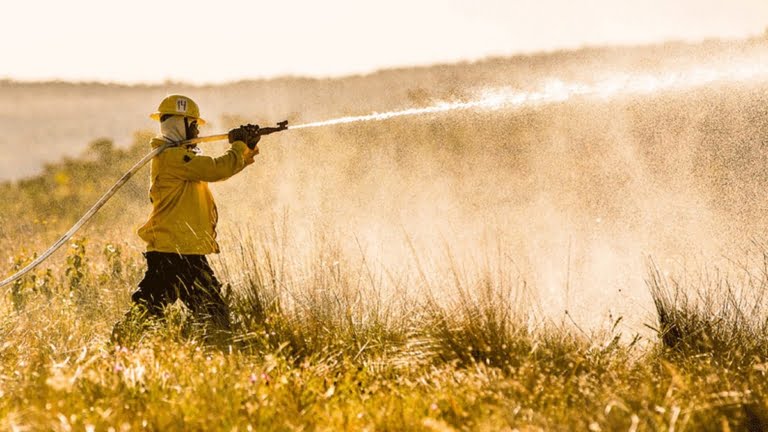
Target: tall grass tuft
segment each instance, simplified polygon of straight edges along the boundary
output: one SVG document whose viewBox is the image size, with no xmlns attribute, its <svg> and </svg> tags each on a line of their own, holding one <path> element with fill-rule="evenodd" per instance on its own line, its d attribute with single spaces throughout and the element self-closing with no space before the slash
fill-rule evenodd
<svg viewBox="0 0 768 432">
<path fill-rule="evenodd" d="M 426 338 L 430 341 L 433 354 L 439 362 L 449 362 L 456 361 L 462 366 L 467 366 L 477 363 L 503 368 L 518 367 L 532 350 L 533 342 L 519 304 L 515 304 L 514 292 L 507 287 L 494 283 L 488 276 L 465 290 L 458 282 L 455 287 L 455 299 L 444 304 L 431 295 L 425 305 L 425 323 L 423 328 Z"/>
<path fill-rule="evenodd" d="M 676 355 L 687 358 L 703 355 L 723 364 L 736 366 L 762 362 L 768 358 L 768 313 L 765 309 L 766 303 L 765 295 L 768 282 L 765 271 L 753 272 L 744 265 L 741 277 L 726 274 L 718 270 L 703 272 L 687 279 L 663 275 L 658 267 L 650 263 L 647 282 L 655 306 L 658 322 L 657 332 L 663 347 Z"/>
<path fill-rule="evenodd" d="M 404 345 L 408 330 L 405 300 L 384 293 L 380 281 L 370 276 L 364 265 L 356 265 L 344 258 L 335 246 L 320 241 L 307 263 L 299 263 L 280 253 L 274 244 L 262 244 L 259 251 L 253 246 L 256 242 L 241 244 L 241 260 L 234 264 L 245 275 L 240 286 L 232 290 L 230 300 L 237 323 L 236 340 L 244 349 L 279 351 L 298 362 L 313 356 L 350 358 L 356 360 L 386 355 L 394 352 Z"/>
</svg>

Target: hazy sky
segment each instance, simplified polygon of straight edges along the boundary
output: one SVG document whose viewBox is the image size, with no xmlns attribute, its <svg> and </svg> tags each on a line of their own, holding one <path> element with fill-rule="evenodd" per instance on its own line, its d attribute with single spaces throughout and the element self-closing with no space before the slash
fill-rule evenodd
<svg viewBox="0 0 768 432">
<path fill-rule="evenodd" d="M 25 0 L 8 2 L 0 13 L 0 78 L 87 80 L 130 82 L 159 82 L 170 79 L 202 83 L 288 74 L 322 76 L 367 72 L 384 67 L 415 65 L 601 44 L 630 44 L 668 40 L 698 40 L 715 37 L 738 38 L 763 34 L 768 27 L 768 0 L 314 0 L 248 1 L 218 0 L 214 2 L 146 0 L 117 2 L 105 0 L 78 0 L 56 1 Z"/>
</svg>

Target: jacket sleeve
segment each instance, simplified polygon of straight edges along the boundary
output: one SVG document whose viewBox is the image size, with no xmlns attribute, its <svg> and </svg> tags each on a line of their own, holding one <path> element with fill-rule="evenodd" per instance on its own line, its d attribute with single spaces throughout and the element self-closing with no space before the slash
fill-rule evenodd
<svg viewBox="0 0 768 432">
<path fill-rule="evenodd" d="M 174 154 L 168 155 L 172 158 L 171 162 L 173 174 L 186 180 L 193 181 L 197 181 L 214 182 L 224 180 L 239 172 L 245 167 L 244 154 L 247 145 L 241 141 L 235 141 L 227 151 L 222 155 L 218 157 L 213 157 L 196 155 L 194 152 L 182 149 L 178 149 L 180 154 Z"/>
</svg>

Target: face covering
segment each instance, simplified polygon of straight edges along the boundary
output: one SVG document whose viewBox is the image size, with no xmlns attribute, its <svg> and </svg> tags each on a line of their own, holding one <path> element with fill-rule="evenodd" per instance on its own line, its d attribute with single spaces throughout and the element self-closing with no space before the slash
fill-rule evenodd
<svg viewBox="0 0 768 432">
<path fill-rule="evenodd" d="M 182 141 L 187 139 L 185 125 L 183 116 L 173 116 L 160 123 L 161 134 L 160 138 L 169 142 L 175 142 Z M 191 144 L 184 147 L 201 156 L 202 152 L 201 149 L 194 144 Z"/>
<path fill-rule="evenodd" d="M 183 116 L 175 115 L 160 123 L 161 138 L 170 142 L 176 142 L 186 140 L 186 131 Z"/>
</svg>

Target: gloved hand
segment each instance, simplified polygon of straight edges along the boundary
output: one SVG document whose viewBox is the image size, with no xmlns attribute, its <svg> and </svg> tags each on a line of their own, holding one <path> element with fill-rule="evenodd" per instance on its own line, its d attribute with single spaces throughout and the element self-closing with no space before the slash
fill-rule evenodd
<svg viewBox="0 0 768 432">
<path fill-rule="evenodd" d="M 244 158 L 245 166 L 251 165 L 254 161 L 255 156 L 259 154 L 259 150 L 258 146 L 255 146 L 254 149 L 246 149 L 244 152 Z"/>
<path fill-rule="evenodd" d="M 228 134 L 228 139 L 230 143 L 232 143 L 239 140 L 245 142 L 248 147 L 252 150 L 256 147 L 260 139 L 259 129 L 259 125 L 246 124 L 234 129 L 230 130 Z"/>
</svg>

